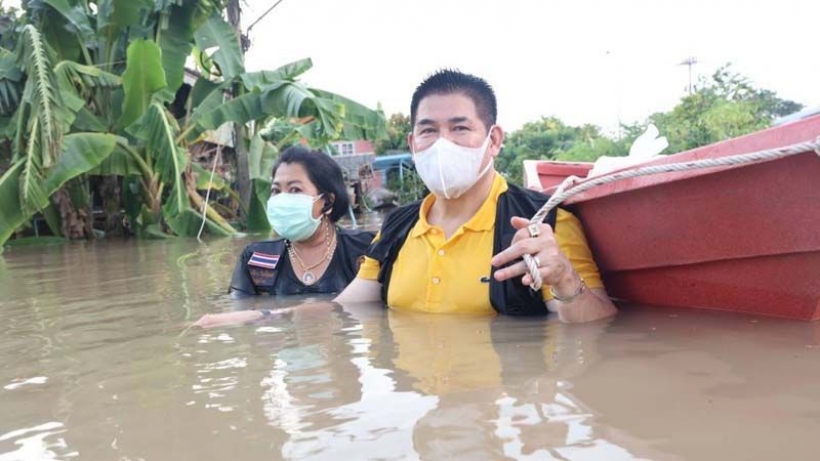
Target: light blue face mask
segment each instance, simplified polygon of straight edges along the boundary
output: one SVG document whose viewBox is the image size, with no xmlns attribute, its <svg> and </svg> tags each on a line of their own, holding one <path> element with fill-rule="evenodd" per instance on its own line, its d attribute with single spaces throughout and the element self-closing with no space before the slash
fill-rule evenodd
<svg viewBox="0 0 820 461">
<path fill-rule="evenodd" d="M 290 241 L 301 241 L 307 239 L 313 235 L 321 222 L 321 218 L 313 218 L 313 204 L 320 198 L 321 194 L 315 197 L 303 194 L 280 193 L 270 197 L 267 206 L 267 216 L 271 225 L 278 235 Z"/>
</svg>

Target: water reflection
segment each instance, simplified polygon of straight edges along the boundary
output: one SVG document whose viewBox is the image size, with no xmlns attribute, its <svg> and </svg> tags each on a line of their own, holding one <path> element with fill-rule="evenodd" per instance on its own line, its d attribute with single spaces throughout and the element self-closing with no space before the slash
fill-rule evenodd
<svg viewBox="0 0 820 461">
<path fill-rule="evenodd" d="M 440 397 L 438 406 L 426 414 L 416 425 L 417 448 L 423 459 L 453 458 L 458 459 L 565 459 L 561 452 L 580 454 L 584 457 L 606 455 L 618 458 L 619 451 L 611 449 L 613 444 L 600 440 L 594 430 L 593 417 L 572 394 L 570 380 L 597 360 L 597 340 L 607 327 L 607 322 L 578 326 L 567 338 L 565 326 L 553 320 L 477 317 L 433 316 L 391 312 L 389 325 L 398 350 L 393 364 L 414 379 L 412 387 Z"/>
<path fill-rule="evenodd" d="M 744 459 L 812 459 L 820 422 L 820 325 L 724 314 L 629 306 L 610 322 L 568 326 L 551 319 L 445 316 L 386 311 L 378 306 L 336 306 L 321 298 L 291 311 L 286 307 L 305 301 L 261 297 L 232 302 L 223 293 L 236 256 L 247 240 L 220 240 L 202 246 L 186 241 L 82 244 L 6 251 L 0 270 L 0 459 L 246 459 L 416 459 L 420 460 L 543 459 Z M 283 308 L 269 321 L 230 328 L 183 331 L 187 323 L 205 313 L 258 307 Z"/>
<path fill-rule="evenodd" d="M 261 407 L 270 427 L 283 431 L 286 439 L 278 449 L 283 459 L 355 459 L 358 452 L 376 459 L 518 459 L 564 459 L 562 454 L 607 455 L 626 460 L 628 451 L 596 436 L 592 414 L 572 395 L 569 380 L 597 360 L 596 342 L 607 326 L 607 322 L 579 326 L 568 339 L 564 326 L 553 320 L 525 320 L 491 317 L 434 316 L 381 310 L 378 306 L 360 306 L 354 311 L 327 304 L 286 312 L 272 325 L 256 326 L 254 347 L 270 351 L 270 369 L 261 381 Z M 249 364 L 231 359 L 198 363 L 200 383 L 195 392 L 208 394 L 209 407 L 232 412 L 235 408 L 222 402 L 226 391 L 249 384 L 235 381 Z M 200 334 L 200 343 L 237 342 L 229 332 Z"/>
</svg>

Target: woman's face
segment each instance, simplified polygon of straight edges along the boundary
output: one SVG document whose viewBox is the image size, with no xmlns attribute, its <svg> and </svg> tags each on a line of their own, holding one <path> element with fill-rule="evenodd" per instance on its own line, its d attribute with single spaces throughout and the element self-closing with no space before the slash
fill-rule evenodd
<svg viewBox="0 0 820 461">
<path fill-rule="evenodd" d="M 314 197 L 318 196 L 320 193 L 315 184 L 311 182 L 305 169 L 300 163 L 281 163 L 277 169 L 271 187 L 271 196 L 283 193 L 302 194 Z M 313 218 L 319 218 L 322 214 L 322 209 L 326 202 L 324 198 L 316 200 L 313 206 Z"/>
</svg>

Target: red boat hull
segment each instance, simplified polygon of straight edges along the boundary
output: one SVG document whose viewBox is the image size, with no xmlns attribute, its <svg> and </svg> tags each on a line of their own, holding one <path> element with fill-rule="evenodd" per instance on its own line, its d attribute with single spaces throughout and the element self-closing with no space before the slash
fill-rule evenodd
<svg viewBox="0 0 820 461">
<path fill-rule="evenodd" d="M 820 320 L 820 156 L 813 151 L 762 163 L 714 169 L 662 174 L 629 179 L 592 189 L 569 199 L 566 204 L 582 221 L 608 290 L 613 297 L 647 304 L 708 308 L 806 320 Z M 669 163 L 747 153 L 815 140 L 820 133 L 820 116 L 656 160 L 649 164 Z M 537 170 L 549 169 L 546 161 Z"/>
</svg>

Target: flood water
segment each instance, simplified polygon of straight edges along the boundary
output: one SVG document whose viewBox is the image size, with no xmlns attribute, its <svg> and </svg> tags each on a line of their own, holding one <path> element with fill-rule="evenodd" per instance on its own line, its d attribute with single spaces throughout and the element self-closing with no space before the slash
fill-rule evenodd
<svg viewBox="0 0 820 461">
<path fill-rule="evenodd" d="M 612 321 L 585 325 L 565 325 L 554 319 L 526 319 L 408 314 L 388 311 L 378 306 L 361 306 L 354 310 L 304 299 L 281 302 L 268 297 L 237 303 L 224 295 L 235 258 L 248 239 L 224 239 L 201 244 L 191 240 L 75 242 L 67 245 L 8 249 L 0 258 L 0 460 L 335 460 L 817 460 L 820 453 L 820 324 L 674 309 L 628 306 Z M 308 303 L 257 324 L 202 330 L 185 328 L 204 313 L 298 303 Z"/>
</svg>

